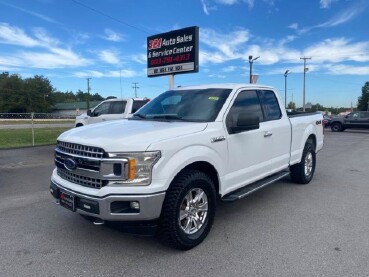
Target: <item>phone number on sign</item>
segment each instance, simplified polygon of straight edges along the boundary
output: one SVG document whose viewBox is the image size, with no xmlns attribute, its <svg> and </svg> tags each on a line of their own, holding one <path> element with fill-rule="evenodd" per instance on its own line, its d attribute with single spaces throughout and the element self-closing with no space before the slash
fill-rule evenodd
<svg viewBox="0 0 369 277">
<path fill-rule="evenodd" d="M 182 62 L 189 61 L 191 57 L 191 54 L 180 54 L 182 55 L 173 56 L 158 58 L 154 58 L 150 59 L 150 66 L 158 65 L 162 65 L 174 63 L 178 63 Z"/>
</svg>

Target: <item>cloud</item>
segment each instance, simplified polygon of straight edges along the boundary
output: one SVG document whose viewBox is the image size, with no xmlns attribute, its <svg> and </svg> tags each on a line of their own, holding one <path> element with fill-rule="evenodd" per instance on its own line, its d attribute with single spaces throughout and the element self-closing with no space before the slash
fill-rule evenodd
<svg viewBox="0 0 369 277">
<path fill-rule="evenodd" d="M 339 65 L 327 65 L 326 67 L 331 74 L 336 75 L 360 75 L 365 76 L 369 75 L 369 67 L 367 66 L 357 66 Z"/>
<path fill-rule="evenodd" d="M 144 54 L 140 54 L 138 55 L 134 55 L 132 56 L 132 60 L 140 64 L 145 64 L 146 66 L 147 62 L 147 56 Z"/>
<path fill-rule="evenodd" d="M 120 61 L 119 57 L 118 57 L 116 52 L 112 50 L 102 50 L 98 55 L 100 59 L 101 60 L 106 63 L 113 64 L 118 64 Z"/>
<path fill-rule="evenodd" d="M 0 2 L 0 3 L 7 6 L 18 10 L 31 15 L 40 19 L 48 22 L 57 24 L 61 24 L 61 23 L 57 21 L 52 18 L 42 14 L 31 11 L 32 10 L 25 9 L 21 7 L 11 4 L 1 1 Z"/>
<path fill-rule="evenodd" d="M 369 42 L 350 43 L 350 41 L 344 38 L 338 38 L 334 39 L 327 39 L 323 41 L 310 46 L 303 51 L 303 55 L 312 57 L 314 63 L 323 63 L 328 61 L 336 63 L 345 61 L 368 62 L 369 60 Z"/>
<path fill-rule="evenodd" d="M 217 3 L 225 5 L 232 5 L 237 3 L 239 1 L 237 0 L 216 0 Z"/>
<path fill-rule="evenodd" d="M 225 34 L 223 34 L 211 29 L 202 28 L 200 31 L 200 41 L 206 45 L 211 48 L 217 49 L 220 53 L 220 54 L 224 56 L 223 60 L 228 60 L 232 59 L 237 58 L 237 51 L 241 45 L 249 40 L 249 31 L 245 29 L 241 29 Z"/>
<path fill-rule="evenodd" d="M 303 28 L 303 29 L 298 30 L 298 34 L 303 34 L 310 31 L 314 29 L 323 28 L 329 28 L 344 24 L 348 22 L 357 16 L 364 11 L 367 5 L 367 3 L 363 1 L 358 1 L 355 5 L 350 7 L 346 9 L 342 12 L 333 17 L 327 21 L 313 26 Z"/>
<path fill-rule="evenodd" d="M 7 64 L 18 66 L 38 68 L 56 68 L 74 66 L 83 66 L 91 64 L 93 62 L 84 58 L 78 54 L 73 52 L 70 48 L 62 48 L 58 40 L 48 35 L 46 31 L 42 28 L 34 28 L 33 31 L 34 37 L 28 35 L 21 29 L 5 23 L 0 23 L 0 43 L 14 45 L 25 48 L 40 48 L 45 50 L 43 52 L 39 50 L 35 51 L 20 51 L 16 52 L 14 51 L 9 55 L 0 57 L 0 60 L 5 60 Z"/>
<path fill-rule="evenodd" d="M 115 42 L 119 42 L 124 40 L 123 35 L 114 31 L 110 29 L 107 28 L 103 31 L 105 32 L 105 36 L 103 36 L 104 39 Z"/>
<path fill-rule="evenodd" d="M 294 30 L 298 30 L 298 26 L 299 28 L 298 23 L 293 23 L 291 24 L 287 27 Z"/>
<path fill-rule="evenodd" d="M 22 29 L 15 27 L 13 27 L 6 23 L 0 23 L 0 43 L 18 45 L 26 47 L 32 47 L 39 46 L 40 42 L 36 40 L 25 34 L 25 33 Z"/>
<path fill-rule="evenodd" d="M 235 66 L 228 66 L 222 69 L 224 70 L 221 71 L 226 72 L 232 72 L 236 70 L 238 68 Z"/>
<path fill-rule="evenodd" d="M 331 4 L 338 1 L 339 0 L 320 0 L 320 7 L 324 9 L 326 9 L 330 8 Z"/>
<path fill-rule="evenodd" d="M 209 13 L 207 5 L 205 1 L 206 0 L 201 0 L 203 11 L 206 15 L 209 15 Z"/>
<path fill-rule="evenodd" d="M 124 70 L 106 71 L 104 72 L 93 70 L 74 72 L 74 76 L 81 78 L 89 78 L 87 77 L 96 78 L 121 78 L 119 77 L 126 78 L 131 78 L 140 75 L 138 72 L 132 70 L 128 70 Z"/>
</svg>

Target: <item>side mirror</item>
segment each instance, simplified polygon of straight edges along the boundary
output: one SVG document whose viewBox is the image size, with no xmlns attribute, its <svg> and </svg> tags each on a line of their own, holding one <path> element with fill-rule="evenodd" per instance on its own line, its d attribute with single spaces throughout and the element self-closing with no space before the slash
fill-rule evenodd
<svg viewBox="0 0 369 277">
<path fill-rule="evenodd" d="M 90 116 L 91 118 L 92 114 L 92 113 L 90 109 L 88 110 L 87 111 L 87 116 Z"/>
<path fill-rule="evenodd" d="M 236 126 L 231 127 L 232 134 L 233 133 L 240 133 L 240 132 L 252 130 L 259 129 L 260 125 L 260 120 L 258 116 L 252 113 L 240 113 L 237 118 L 237 121 Z"/>
</svg>

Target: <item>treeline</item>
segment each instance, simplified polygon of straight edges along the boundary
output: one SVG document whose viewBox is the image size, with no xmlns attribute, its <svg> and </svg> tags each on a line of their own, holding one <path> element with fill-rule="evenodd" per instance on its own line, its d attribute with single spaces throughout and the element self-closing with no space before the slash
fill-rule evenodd
<svg viewBox="0 0 369 277">
<path fill-rule="evenodd" d="M 94 101 L 101 101 L 105 99 L 97 93 L 90 95 L 87 93 L 79 90 L 75 94 L 71 91 L 63 92 L 56 91 L 49 80 L 45 77 L 36 75 L 33 77 L 23 79 L 19 74 L 10 74 L 6 72 L 0 74 L 0 113 L 26 113 L 35 112 L 40 113 L 47 112 L 51 112 L 52 108 L 55 103 L 65 102 Z"/>
</svg>

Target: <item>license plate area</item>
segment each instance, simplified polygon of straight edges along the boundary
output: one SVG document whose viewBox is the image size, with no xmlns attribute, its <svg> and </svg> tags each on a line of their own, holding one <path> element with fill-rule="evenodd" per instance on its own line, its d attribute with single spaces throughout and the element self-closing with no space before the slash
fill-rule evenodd
<svg viewBox="0 0 369 277">
<path fill-rule="evenodd" d="M 67 209 L 68 209 L 74 212 L 75 210 L 75 199 L 74 195 L 72 195 L 64 191 L 60 191 L 59 197 L 60 205 Z"/>
</svg>

